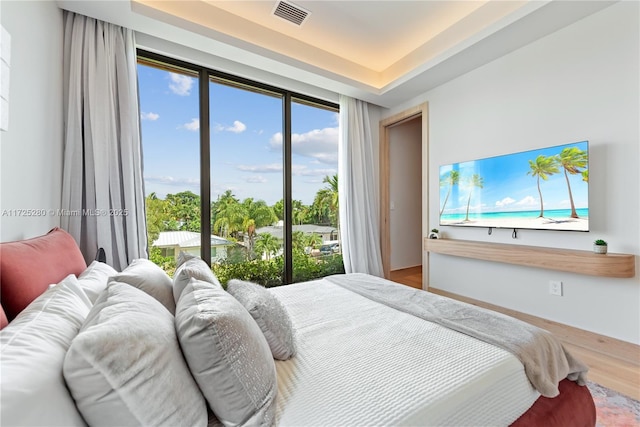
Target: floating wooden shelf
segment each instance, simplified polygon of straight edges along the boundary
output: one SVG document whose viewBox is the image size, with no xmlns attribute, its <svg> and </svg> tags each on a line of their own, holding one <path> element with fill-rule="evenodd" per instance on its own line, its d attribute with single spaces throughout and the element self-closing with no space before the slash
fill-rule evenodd
<svg viewBox="0 0 640 427">
<path fill-rule="evenodd" d="M 635 255 L 629 254 L 596 254 L 590 251 L 529 246 L 448 239 L 424 239 L 424 250 L 434 253 L 513 264 L 570 272 L 588 275 L 607 277 L 630 278 L 635 276 Z"/>
</svg>

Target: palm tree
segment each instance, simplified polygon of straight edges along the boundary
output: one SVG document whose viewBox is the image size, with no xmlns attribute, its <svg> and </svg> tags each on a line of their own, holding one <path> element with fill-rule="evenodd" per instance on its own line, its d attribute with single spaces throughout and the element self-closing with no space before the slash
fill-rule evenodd
<svg viewBox="0 0 640 427">
<path fill-rule="evenodd" d="M 455 184 L 456 186 L 459 182 L 459 172 L 451 170 L 448 176 L 443 177 L 440 181 L 440 186 L 442 187 L 448 185 L 448 190 L 445 198 L 440 212 L 441 217 L 444 211 L 444 210 L 452 189 Z"/>
<path fill-rule="evenodd" d="M 243 207 L 235 197 L 231 193 L 231 191 L 227 190 L 224 195 L 219 197 L 216 208 L 216 219 L 213 227 L 214 231 L 225 238 L 236 234 L 244 229 L 244 220 Z"/>
<path fill-rule="evenodd" d="M 469 221 L 469 211 L 471 198 L 473 191 L 474 187 L 483 188 L 483 178 L 478 174 L 473 174 L 469 180 L 468 181 L 471 187 L 469 193 L 467 206 L 466 213 L 466 217 L 464 221 Z"/>
<path fill-rule="evenodd" d="M 281 247 L 281 243 L 279 239 L 272 235 L 268 233 L 262 233 L 257 236 L 255 243 L 255 249 L 258 253 L 262 254 L 266 254 L 266 259 L 270 260 L 273 253 L 277 253 Z"/>
<path fill-rule="evenodd" d="M 301 231 L 293 231 L 292 234 L 292 244 L 293 250 L 298 252 L 302 252 L 304 251 L 305 243 L 305 236 L 303 232 Z"/>
<path fill-rule="evenodd" d="M 254 240 L 256 227 L 258 228 L 275 223 L 278 219 L 272 208 L 268 206 L 265 202 L 261 200 L 255 201 L 251 198 L 247 198 L 242 203 L 242 229 L 246 234 L 248 238 L 249 248 L 249 253 L 253 253 Z"/>
<path fill-rule="evenodd" d="M 304 243 L 305 247 L 310 247 L 311 249 L 315 249 L 322 244 L 323 240 L 321 235 L 316 233 L 309 233 L 305 235 Z"/>
<path fill-rule="evenodd" d="M 588 163 L 588 156 L 586 152 L 576 147 L 567 147 L 569 148 L 564 148 L 558 156 L 558 163 L 563 167 L 565 179 L 567 184 L 571 208 L 571 218 L 578 218 L 573 199 L 569 178 L 569 174 L 574 175 L 583 173 Z"/>
<path fill-rule="evenodd" d="M 547 180 L 549 176 L 559 172 L 558 163 L 555 156 L 547 157 L 543 155 L 539 155 L 535 161 L 529 160 L 529 165 L 531 170 L 527 172 L 527 174 L 537 178 L 537 184 L 540 200 L 540 213 L 539 217 L 543 217 L 544 215 L 543 199 L 540 184 L 540 179 Z"/>
<path fill-rule="evenodd" d="M 339 230 L 339 198 L 338 175 L 334 173 L 333 177 L 325 176 L 322 183 L 330 184 L 322 190 L 327 190 L 323 193 L 325 197 L 323 202 L 327 203 L 329 210 L 330 214 L 330 218 L 332 218 L 333 222 Z"/>
</svg>

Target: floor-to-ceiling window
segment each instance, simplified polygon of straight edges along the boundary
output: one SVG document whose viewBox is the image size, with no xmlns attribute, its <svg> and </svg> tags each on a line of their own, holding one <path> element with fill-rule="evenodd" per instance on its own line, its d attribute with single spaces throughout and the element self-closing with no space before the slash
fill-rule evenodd
<svg viewBox="0 0 640 427">
<path fill-rule="evenodd" d="M 337 105 L 149 53 L 139 52 L 138 67 L 144 163 L 145 190 L 151 259 L 171 273 L 181 253 L 197 254 L 210 261 L 213 269 L 223 283 L 232 278 L 251 280 L 269 286 L 316 278 L 343 271 L 337 220 L 337 168 L 338 140 Z"/>
</svg>

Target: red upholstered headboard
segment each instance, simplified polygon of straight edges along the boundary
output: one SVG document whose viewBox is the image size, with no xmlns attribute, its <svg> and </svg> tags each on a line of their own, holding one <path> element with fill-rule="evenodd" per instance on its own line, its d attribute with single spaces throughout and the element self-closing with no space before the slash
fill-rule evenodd
<svg viewBox="0 0 640 427">
<path fill-rule="evenodd" d="M 25 240 L 4 243 L 0 243 L 0 296 L 2 312 L 0 316 L 0 327 L 4 327 L 7 321 L 11 321 L 32 301 L 46 290 L 50 284 L 56 284 L 70 274 L 80 275 L 87 267 L 84 258 L 72 236 L 65 231 L 56 227 L 45 235 Z"/>
</svg>

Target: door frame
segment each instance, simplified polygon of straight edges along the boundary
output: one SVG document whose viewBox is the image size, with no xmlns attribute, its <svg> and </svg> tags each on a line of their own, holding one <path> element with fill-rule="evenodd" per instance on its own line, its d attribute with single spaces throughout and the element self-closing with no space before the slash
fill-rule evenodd
<svg viewBox="0 0 640 427">
<path fill-rule="evenodd" d="M 379 156 L 380 178 L 380 223 L 381 249 L 384 277 L 388 279 L 390 274 L 391 245 L 390 236 L 390 166 L 389 158 L 390 150 L 390 128 L 399 125 L 420 116 L 422 129 L 421 133 L 422 161 L 422 240 L 428 236 L 428 144 L 428 103 L 426 102 L 379 121 Z M 422 254 L 422 288 L 426 290 L 428 286 L 428 255 L 423 249 Z"/>
</svg>

